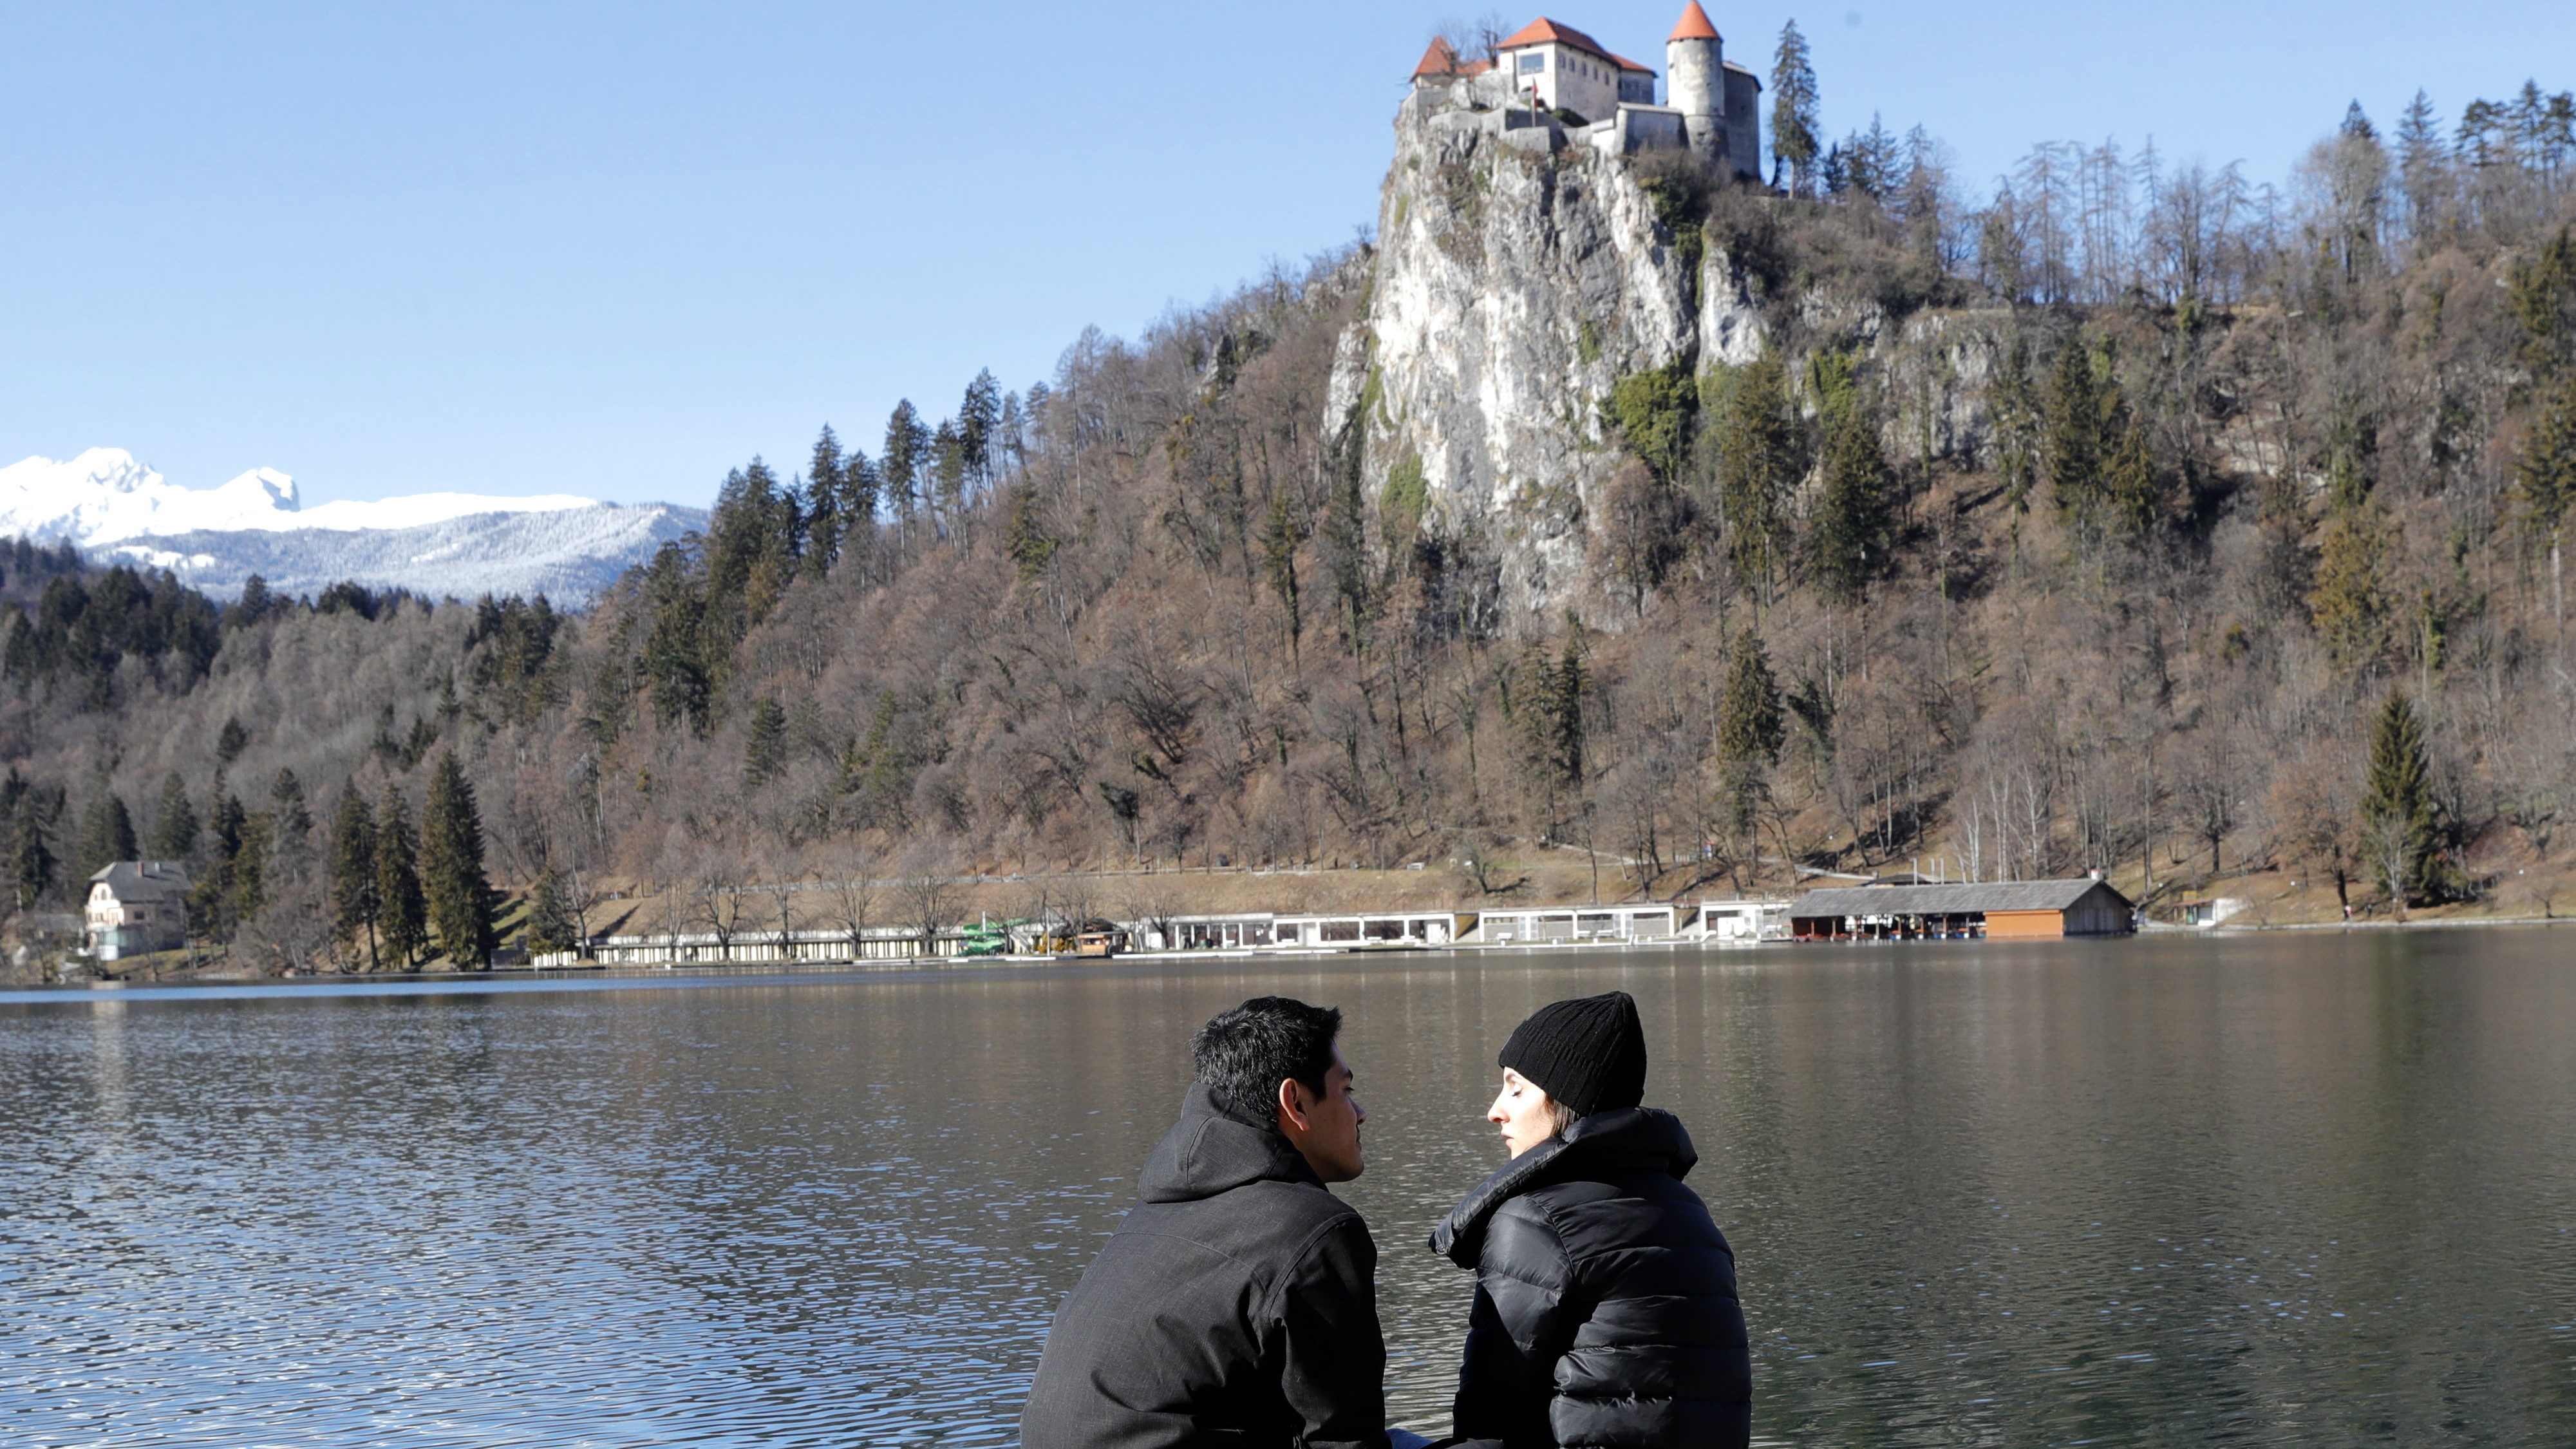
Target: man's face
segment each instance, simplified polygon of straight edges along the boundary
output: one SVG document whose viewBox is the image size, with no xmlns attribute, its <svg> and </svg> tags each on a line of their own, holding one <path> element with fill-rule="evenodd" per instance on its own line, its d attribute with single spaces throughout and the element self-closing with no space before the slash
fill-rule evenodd
<svg viewBox="0 0 2576 1449">
<path fill-rule="evenodd" d="M 1336 1045 L 1321 1096 L 1293 1078 L 1283 1084 L 1279 1127 L 1322 1180 L 1328 1183 L 1350 1181 L 1362 1174 L 1363 1160 L 1359 1128 L 1368 1115 L 1352 1095 L 1353 1073 Z"/>
</svg>

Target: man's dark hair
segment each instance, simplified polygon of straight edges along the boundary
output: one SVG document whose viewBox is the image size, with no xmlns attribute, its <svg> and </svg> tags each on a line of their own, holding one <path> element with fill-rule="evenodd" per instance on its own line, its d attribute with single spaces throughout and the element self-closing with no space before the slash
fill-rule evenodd
<svg viewBox="0 0 2576 1449">
<path fill-rule="evenodd" d="M 1266 1126 L 1277 1121 L 1279 1083 L 1294 1078 L 1319 1096 L 1323 1093 L 1342 1016 L 1339 1008 L 1317 1007 L 1287 997 L 1257 997 L 1218 1015 L 1198 1031 L 1192 1042 L 1195 1081 L 1208 1087 L 1217 1105 L 1231 1116 Z"/>
</svg>

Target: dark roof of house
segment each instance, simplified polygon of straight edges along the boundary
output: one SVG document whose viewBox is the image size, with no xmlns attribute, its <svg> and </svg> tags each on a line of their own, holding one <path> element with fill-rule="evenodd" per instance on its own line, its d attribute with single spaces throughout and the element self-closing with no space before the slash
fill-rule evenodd
<svg viewBox="0 0 2576 1449">
<path fill-rule="evenodd" d="M 2074 879 L 1964 884 L 1831 888 L 1811 892 L 1790 909 L 1792 918 L 1948 914 L 2069 909 L 2091 890 L 2105 890 L 2125 909 L 2131 903 L 2115 889 L 2087 876 Z"/>
<path fill-rule="evenodd" d="M 190 885 L 187 868 L 180 862 L 151 861 L 124 861 L 111 864 L 89 877 L 92 884 L 106 883 L 117 901 L 128 903 L 170 899 L 185 895 Z"/>
</svg>

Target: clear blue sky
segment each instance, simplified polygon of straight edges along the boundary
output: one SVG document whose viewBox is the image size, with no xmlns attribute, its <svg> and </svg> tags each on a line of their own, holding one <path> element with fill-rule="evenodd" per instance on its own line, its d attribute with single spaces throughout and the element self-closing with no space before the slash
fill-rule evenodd
<svg viewBox="0 0 2576 1449">
<path fill-rule="evenodd" d="M 1435 24 L 1476 8 L 1430 3 L 1032 5 L 1016 0 L 929 4 L 28 3 L 0 0 L 0 460 L 122 445 L 192 487 L 262 464 L 293 472 L 315 501 L 445 489 L 707 502 L 726 468 L 758 452 L 792 467 L 825 420 L 872 451 L 898 396 L 938 417 L 982 365 L 1015 389 L 1045 375 L 1084 324 L 1131 336 L 1168 306 L 1204 301 L 1265 266 L 1339 244 L 1371 220 L 1403 80 Z M 2473 96 L 2576 86 L 2576 5 L 2564 0 L 2468 0 L 2442 7 L 2270 0 L 1734 7 L 1709 4 L 1733 56 L 1767 75 L 1775 36 L 1790 13 L 1812 39 L 1828 130 L 1921 123 L 1950 143 L 1979 192 L 2036 140 L 2154 137 L 2169 158 L 2243 159 L 2256 180 L 2275 179 L 2357 99 L 2386 124 L 2420 84 L 2450 122 Z M 1657 68 L 1680 0 L 1568 0 L 1548 13 Z"/>
</svg>

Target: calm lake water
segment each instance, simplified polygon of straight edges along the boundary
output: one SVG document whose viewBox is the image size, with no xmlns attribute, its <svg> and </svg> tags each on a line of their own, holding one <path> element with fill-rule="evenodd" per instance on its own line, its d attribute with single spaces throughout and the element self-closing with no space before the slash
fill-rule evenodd
<svg viewBox="0 0 2576 1449">
<path fill-rule="evenodd" d="M 1267 990 L 1343 1006 L 1368 1124 L 1368 1175 L 1345 1190 L 1377 1230 L 1397 1422 L 1442 1433 L 1470 1281 L 1420 1246 L 1434 1220 L 1501 1157 L 1481 1114 L 1502 1036 L 1538 1003 L 1618 987 L 1640 998 L 1654 1060 L 1648 1100 L 1679 1111 L 1701 1147 L 1694 1183 L 1736 1245 L 1756 1353 L 1757 1439 L 1793 1445 L 2576 1444 L 2576 933 L 2540 929 L 2146 940 L 958 971 L 933 975 L 442 987 L 0 993 L 0 1441 L 13 1445 L 1006 1444 L 1050 1314 L 1130 1200 L 1135 1172 L 1181 1095 L 1189 1031 L 1219 1008 Z"/>
</svg>

